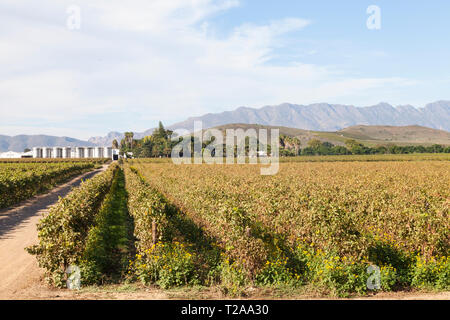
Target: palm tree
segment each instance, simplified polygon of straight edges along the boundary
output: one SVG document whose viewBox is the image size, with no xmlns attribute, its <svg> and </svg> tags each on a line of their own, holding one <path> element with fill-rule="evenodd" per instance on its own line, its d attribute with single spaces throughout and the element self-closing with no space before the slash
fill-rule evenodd
<svg viewBox="0 0 450 320">
<path fill-rule="evenodd" d="M 134 133 L 132 132 L 125 132 L 125 140 L 129 148 L 132 149 L 133 147 L 133 141 Z"/>
</svg>

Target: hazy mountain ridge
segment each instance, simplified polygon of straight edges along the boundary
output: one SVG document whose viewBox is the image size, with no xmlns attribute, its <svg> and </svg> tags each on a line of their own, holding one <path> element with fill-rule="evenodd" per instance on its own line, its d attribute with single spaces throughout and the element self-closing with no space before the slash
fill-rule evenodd
<svg viewBox="0 0 450 320">
<path fill-rule="evenodd" d="M 125 137 L 124 133 L 116 132 L 109 132 L 107 136 L 103 137 L 99 136 L 89 138 L 88 141 L 89 142 L 99 146 L 109 146 L 111 145 L 113 140 L 117 140 L 120 144 L 120 141 Z M 134 134 L 134 138 L 137 139 L 141 139 L 146 136 L 150 135 L 153 133 L 154 129 L 149 129 L 141 133 L 135 132 Z"/>
<path fill-rule="evenodd" d="M 450 131 L 450 101 L 440 101 L 426 105 L 424 108 L 417 109 L 409 105 L 394 107 L 387 103 L 381 103 L 374 106 L 364 107 L 322 103 L 305 106 L 286 103 L 276 106 L 267 106 L 257 109 L 241 107 L 233 111 L 228 111 L 216 114 L 208 114 L 198 117 L 192 117 L 182 122 L 169 126 L 170 129 L 184 128 L 189 130 L 193 130 L 194 121 L 202 121 L 204 128 L 208 128 L 233 123 L 256 123 L 264 125 L 281 126 L 319 131 L 336 131 L 353 125 L 385 125 L 398 126 L 417 125 Z"/>
<path fill-rule="evenodd" d="M 12 136 L 0 135 L 0 152 L 8 151 L 23 152 L 25 148 L 40 147 L 44 146 L 48 147 L 61 146 L 83 146 L 87 147 L 96 145 L 90 142 L 68 137 L 60 137 L 44 135 L 22 135 Z"/>
<path fill-rule="evenodd" d="M 96 145 L 100 145 L 109 146 L 111 145 L 113 140 L 117 140 L 120 144 L 120 141 L 124 138 L 124 134 L 119 132 L 109 132 L 107 136 L 103 137 L 99 136 L 89 138 L 87 142 L 92 143 Z"/>
</svg>

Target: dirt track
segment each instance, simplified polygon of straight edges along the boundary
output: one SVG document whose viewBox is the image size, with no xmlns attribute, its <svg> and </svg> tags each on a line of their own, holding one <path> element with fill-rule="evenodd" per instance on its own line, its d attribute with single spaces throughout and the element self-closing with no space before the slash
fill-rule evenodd
<svg viewBox="0 0 450 320">
<path fill-rule="evenodd" d="M 72 188 L 79 185 L 82 179 L 89 179 L 107 168 L 106 164 L 103 168 L 89 172 L 77 177 L 45 194 L 37 196 L 18 205 L 12 208 L 0 210 L 0 299 L 15 299 L 26 298 L 26 292 L 41 282 L 42 273 L 37 264 L 36 259 L 25 251 L 24 248 L 30 245 L 37 243 L 37 233 L 36 224 L 42 216 L 49 208 L 53 204 L 57 202 L 59 197 L 63 197 L 69 193 Z"/>
</svg>

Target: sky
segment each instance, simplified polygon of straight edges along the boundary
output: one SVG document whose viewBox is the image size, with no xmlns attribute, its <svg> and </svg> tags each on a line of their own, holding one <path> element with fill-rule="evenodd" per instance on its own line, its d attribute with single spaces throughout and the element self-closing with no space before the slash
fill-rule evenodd
<svg viewBox="0 0 450 320">
<path fill-rule="evenodd" d="M 385 102 L 395 105 L 410 105 L 422 107 L 431 102 L 450 99 L 450 1 L 376 0 L 316 1 L 284 0 L 136 0 L 127 2 L 115 0 L 42 0 L 38 1 L 2 0 L 0 4 L 0 135 L 45 134 L 86 139 L 92 136 L 104 136 L 110 131 L 142 131 L 157 126 L 159 120 L 168 125 L 184 120 L 188 117 L 231 110 L 244 106 L 257 108 L 284 103 L 307 104 L 324 102 L 364 106 Z"/>
</svg>

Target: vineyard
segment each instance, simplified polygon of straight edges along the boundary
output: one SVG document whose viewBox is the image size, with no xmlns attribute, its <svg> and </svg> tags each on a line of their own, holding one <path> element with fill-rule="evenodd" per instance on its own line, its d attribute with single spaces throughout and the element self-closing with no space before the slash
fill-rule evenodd
<svg viewBox="0 0 450 320">
<path fill-rule="evenodd" d="M 261 176 L 259 165 L 175 165 L 165 161 L 135 160 L 113 165 L 104 173 L 84 183 L 55 205 L 39 224 L 39 244 L 28 249 L 47 271 L 47 279 L 56 286 L 63 286 L 67 266 L 75 264 L 81 267 L 81 282 L 85 285 L 137 280 L 147 285 L 156 285 L 164 289 L 181 286 L 217 286 L 230 295 L 242 294 L 248 287 L 276 287 L 307 288 L 321 294 L 343 296 L 351 294 L 367 294 L 368 266 L 379 268 L 380 282 L 378 290 L 389 291 L 416 289 L 448 290 L 450 286 L 450 222 L 449 218 L 450 196 L 450 161 L 402 161 L 282 162 L 278 174 L 273 176 Z"/>
<path fill-rule="evenodd" d="M 340 155 L 332 156 L 334 155 L 320 156 L 315 155 L 309 156 L 287 157 L 280 158 L 280 162 L 343 162 L 362 161 L 366 162 L 379 161 L 443 161 L 450 161 L 450 153 L 424 153 L 422 154 L 385 154 L 363 155 Z"/>
<path fill-rule="evenodd" d="M 0 208 L 8 207 L 52 188 L 58 184 L 82 173 L 93 169 L 97 162 L 91 161 L 62 161 L 42 162 L 20 161 L 0 162 Z"/>
<path fill-rule="evenodd" d="M 102 164 L 106 163 L 111 160 L 108 158 L 3 158 L 1 159 L 0 160 L 0 164 L 7 163 L 73 163 L 75 162 L 80 163 L 89 162 L 97 164 Z"/>
</svg>

